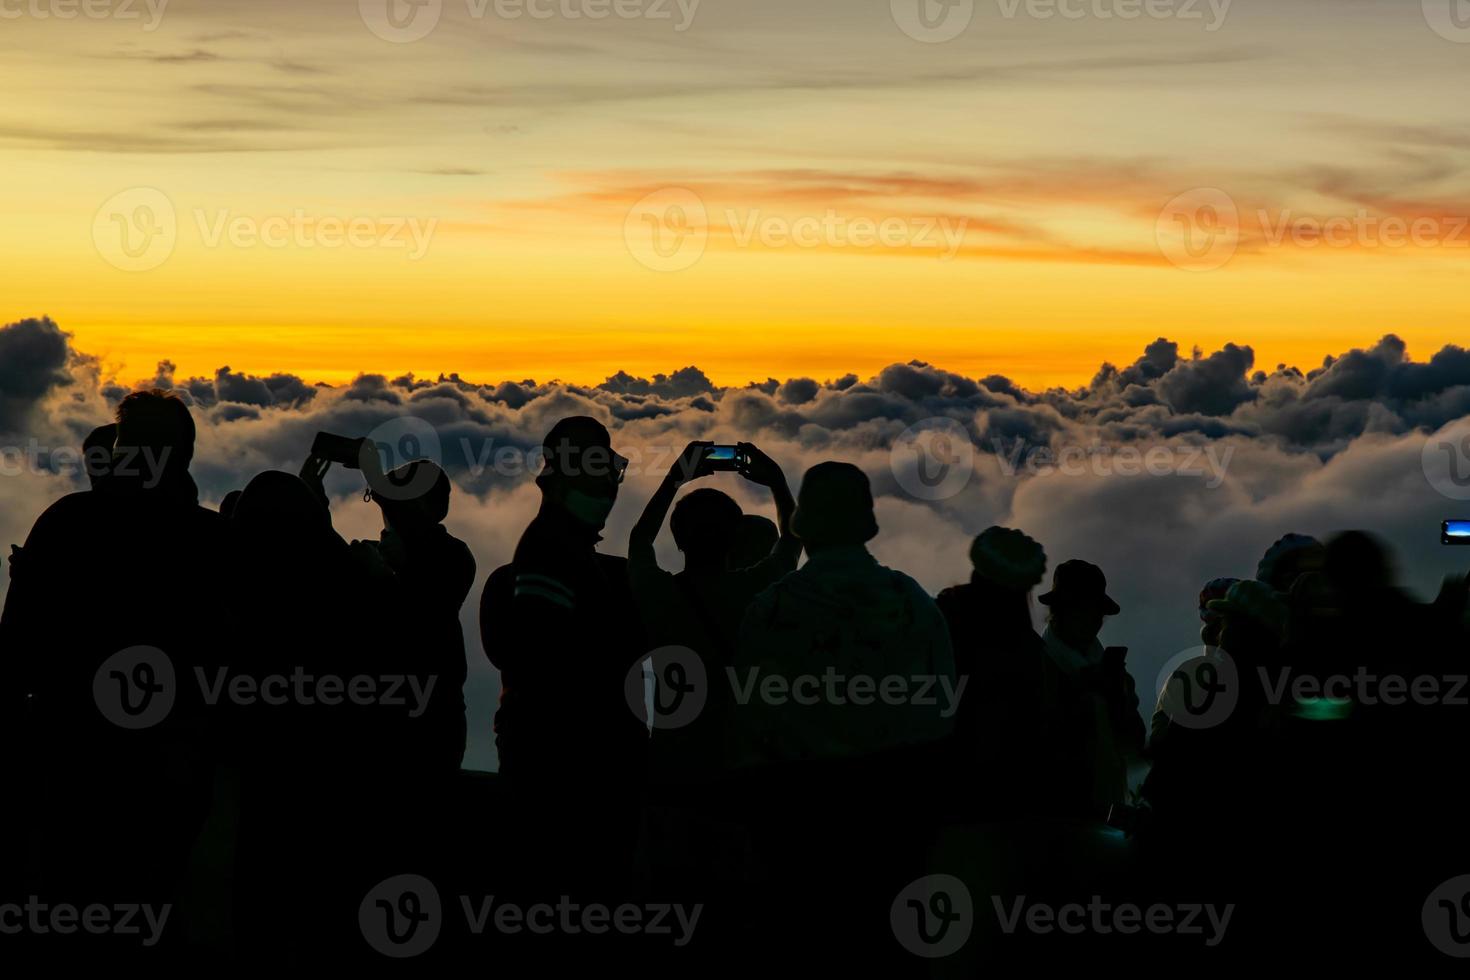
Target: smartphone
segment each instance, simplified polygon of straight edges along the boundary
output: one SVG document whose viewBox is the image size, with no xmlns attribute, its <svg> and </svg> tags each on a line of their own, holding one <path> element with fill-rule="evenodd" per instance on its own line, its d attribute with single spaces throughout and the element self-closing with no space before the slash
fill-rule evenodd
<svg viewBox="0 0 1470 980">
<path fill-rule="evenodd" d="M 360 469 L 362 448 L 365 440 L 361 438 L 351 438 L 324 432 L 317 432 L 311 450 L 312 455 L 325 459 L 351 469 Z"/>
<path fill-rule="evenodd" d="M 1441 536 L 1442 545 L 1470 545 L 1470 519 L 1459 519 L 1442 521 Z"/>
<path fill-rule="evenodd" d="M 706 452 L 705 459 L 712 471 L 734 471 L 738 469 L 740 462 L 740 457 L 736 445 L 713 445 Z"/>
</svg>

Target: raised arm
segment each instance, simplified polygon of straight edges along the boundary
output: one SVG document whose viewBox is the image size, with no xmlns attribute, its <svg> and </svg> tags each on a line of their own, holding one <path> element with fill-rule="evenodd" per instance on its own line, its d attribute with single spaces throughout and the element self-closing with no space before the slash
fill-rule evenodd
<svg viewBox="0 0 1470 980">
<path fill-rule="evenodd" d="M 704 457 L 712 443 L 696 441 L 688 444 L 664 478 L 646 506 L 644 511 L 630 533 L 628 549 L 629 561 L 633 566 L 655 564 L 654 542 L 666 518 L 679 487 L 684 483 L 705 475 L 710 471 Z"/>
<path fill-rule="evenodd" d="M 780 536 L 772 554 L 784 566 L 794 569 L 800 555 L 801 543 L 791 531 L 791 519 L 796 503 L 783 472 L 778 464 L 752 443 L 739 443 L 738 448 L 742 464 L 741 473 L 749 480 L 770 490 L 777 513 L 777 524 Z"/>
</svg>

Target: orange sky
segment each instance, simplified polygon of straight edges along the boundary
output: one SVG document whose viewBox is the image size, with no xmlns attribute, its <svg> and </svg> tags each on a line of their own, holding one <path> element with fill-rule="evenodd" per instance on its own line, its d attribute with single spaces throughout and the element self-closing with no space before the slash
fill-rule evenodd
<svg viewBox="0 0 1470 980">
<path fill-rule="evenodd" d="M 1287 0 L 1265 9 L 1228 5 L 1215 27 L 1185 19 L 1038 19 L 980 2 L 967 30 L 940 44 L 909 37 L 885 5 L 696 4 L 686 21 L 499 18 L 444 0 L 441 19 L 423 39 L 397 44 L 370 31 L 356 3 L 219 2 L 164 8 L 157 20 L 11 18 L 0 41 L 14 97 L 0 107 L 0 288 L 7 320 L 49 314 L 127 381 L 169 357 L 184 376 L 221 367 L 339 382 L 361 372 L 595 382 L 620 369 L 644 376 L 696 363 L 721 385 L 803 374 L 823 379 L 917 357 L 975 377 L 1002 372 L 1029 386 L 1084 383 L 1101 361 L 1130 362 L 1157 335 L 1211 350 L 1230 340 L 1255 347 L 1258 367 L 1303 366 L 1394 331 L 1419 358 L 1466 336 L 1470 201 L 1461 95 L 1470 39 L 1436 32 L 1417 4 L 1359 4 L 1335 12 L 1331 45 L 1322 40 L 1319 5 Z"/>
</svg>

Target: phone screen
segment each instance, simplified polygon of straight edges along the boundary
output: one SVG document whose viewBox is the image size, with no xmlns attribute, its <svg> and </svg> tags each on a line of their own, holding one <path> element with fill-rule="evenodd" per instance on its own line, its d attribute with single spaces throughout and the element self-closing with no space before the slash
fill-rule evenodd
<svg viewBox="0 0 1470 980">
<path fill-rule="evenodd" d="M 1470 519 L 1461 519 L 1459 520 L 1445 520 L 1442 525 L 1442 544 L 1470 545 Z"/>
<path fill-rule="evenodd" d="M 736 461 L 737 455 L 737 448 L 733 445 L 715 445 L 710 448 L 706 455 L 707 459 L 718 462 L 732 462 Z"/>
</svg>

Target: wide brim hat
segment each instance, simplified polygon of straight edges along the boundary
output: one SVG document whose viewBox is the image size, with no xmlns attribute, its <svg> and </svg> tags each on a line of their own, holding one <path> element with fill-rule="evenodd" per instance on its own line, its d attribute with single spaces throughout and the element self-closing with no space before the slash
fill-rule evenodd
<svg viewBox="0 0 1470 980">
<path fill-rule="evenodd" d="M 1120 607 L 1114 599 L 1108 595 L 1105 575 L 1099 567 L 1086 561 L 1074 559 L 1061 563 L 1054 572 L 1052 590 L 1038 597 L 1037 601 L 1046 606 L 1099 603 L 1105 615 L 1114 615 L 1120 612 Z"/>
</svg>

